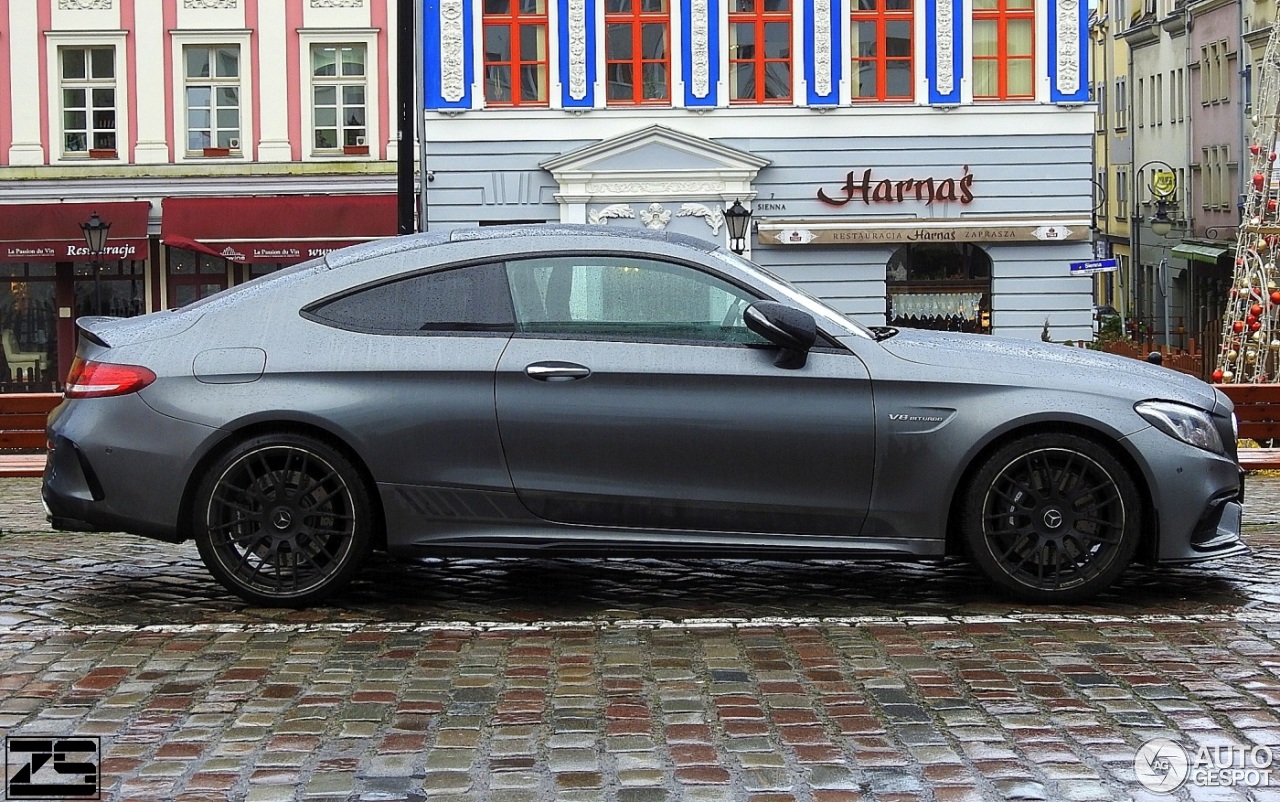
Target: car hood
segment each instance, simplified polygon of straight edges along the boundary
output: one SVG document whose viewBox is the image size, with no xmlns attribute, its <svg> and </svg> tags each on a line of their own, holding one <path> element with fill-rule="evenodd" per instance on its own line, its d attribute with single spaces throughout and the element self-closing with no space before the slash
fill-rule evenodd
<svg viewBox="0 0 1280 802">
<path fill-rule="evenodd" d="M 1218 392 L 1210 385 L 1186 374 L 1131 358 L 1064 345 L 982 335 L 903 329 L 894 336 L 881 342 L 885 350 L 898 358 L 919 364 L 947 368 L 959 367 L 986 375 L 992 381 L 1019 380 L 1035 386 L 1097 393 L 1136 401 L 1155 398 L 1178 401 L 1212 411 L 1218 404 Z"/>
</svg>

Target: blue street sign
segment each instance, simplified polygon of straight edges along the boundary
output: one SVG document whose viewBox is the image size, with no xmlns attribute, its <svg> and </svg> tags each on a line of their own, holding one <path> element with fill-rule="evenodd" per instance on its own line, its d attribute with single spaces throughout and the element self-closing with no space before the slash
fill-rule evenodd
<svg viewBox="0 0 1280 802">
<path fill-rule="evenodd" d="M 1097 273 L 1114 271 L 1118 269 L 1118 259 L 1112 258 L 1069 263 L 1071 275 L 1091 275 Z"/>
</svg>

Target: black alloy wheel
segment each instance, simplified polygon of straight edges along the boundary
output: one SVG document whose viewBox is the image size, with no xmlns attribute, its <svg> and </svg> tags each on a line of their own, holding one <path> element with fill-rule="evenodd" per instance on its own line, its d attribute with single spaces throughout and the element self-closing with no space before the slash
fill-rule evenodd
<svg viewBox="0 0 1280 802">
<path fill-rule="evenodd" d="M 344 586 L 357 573 L 370 549 L 373 516 L 368 491 L 358 472 L 340 452 L 318 439 L 292 434 L 259 436 L 236 445 L 212 466 L 199 489 L 194 510 L 194 536 L 204 564 L 221 584 L 249 602 L 272 606 L 300 606 L 320 600 Z"/>
<path fill-rule="evenodd" d="M 1031 602 L 1077 602 L 1091 597 L 1112 584 L 1133 560 L 1140 536 L 1141 505 L 1137 488 L 1127 470 L 1109 451 L 1093 441 L 1076 435 L 1040 434 L 1014 441 L 994 453 L 974 475 L 963 501 L 962 529 L 969 550 L 975 561 L 993 581 L 1017 597 Z"/>
</svg>

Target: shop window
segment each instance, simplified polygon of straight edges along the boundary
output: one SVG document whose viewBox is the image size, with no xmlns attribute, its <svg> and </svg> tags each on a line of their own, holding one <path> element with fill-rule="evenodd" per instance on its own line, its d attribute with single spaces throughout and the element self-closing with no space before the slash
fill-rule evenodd
<svg viewBox="0 0 1280 802">
<path fill-rule="evenodd" d="M 651 103 L 668 103 L 670 99 L 670 0 L 605 0 L 606 49 L 607 102 L 617 105 L 629 105 Z"/>
<path fill-rule="evenodd" d="M 896 327 L 983 333 L 990 333 L 991 258 L 982 249 L 969 243 L 921 243 L 902 246 L 891 257 L 887 266 L 887 324 Z"/>
<path fill-rule="evenodd" d="M 736 103 L 788 102 L 792 99 L 791 26 L 792 4 L 790 0 L 733 0 L 729 14 L 730 99 Z"/>
<path fill-rule="evenodd" d="M 366 118 L 367 89 L 366 82 L 366 47 L 362 44 L 320 44 L 311 48 L 313 115 L 313 148 L 319 152 L 345 152 L 356 154 L 368 154 Z"/>
<path fill-rule="evenodd" d="M 228 261 L 219 257 L 178 248 L 168 248 L 167 275 L 169 308 L 181 307 L 227 288 Z"/>
<path fill-rule="evenodd" d="M 116 86 L 115 47 L 68 47 L 60 49 L 60 88 L 62 111 L 63 156 L 93 156 L 114 158 L 117 154 Z"/>
<path fill-rule="evenodd" d="M 546 0 L 485 0 L 483 18 L 485 94 L 487 104 L 495 106 L 548 106 L 548 24 Z"/>
<path fill-rule="evenodd" d="M 227 155 L 241 149 L 240 103 L 240 51 L 238 45 L 210 46 L 188 46 L 184 49 L 186 118 L 187 122 L 187 151 L 207 155 Z"/>
<path fill-rule="evenodd" d="M 116 317 L 131 317 L 146 314 L 145 301 L 144 262 L 129 260 L 99 262 L 96 279 L 93 264 L 88 262 L 74 263 L 75 316 L 102 315 Z"/>
<path fill-rule="evenodd" d="M 973 14 L 973 91 L 975 100 L 987 100 L 1030 99 L 1034 97 L 1034 0 L 975 0 Z"/>
<path fill-rule="evenodd" d="M 913 66 L 912 62 L 913 0 L 854 0 L 851 21 L 852 84 L 851 94 L 854 101 L 890 100 L 908 101 L 913 98 Z"/>
<path fill-rule="evenodd" d="M 0 368 L 0 391 L 8 392 L 56 391 L 57 371 L 57 320 L 55 298 L 55 265 L 51 263 L 0 263 L 0 342 L 4 361 Z"/>
</svg>

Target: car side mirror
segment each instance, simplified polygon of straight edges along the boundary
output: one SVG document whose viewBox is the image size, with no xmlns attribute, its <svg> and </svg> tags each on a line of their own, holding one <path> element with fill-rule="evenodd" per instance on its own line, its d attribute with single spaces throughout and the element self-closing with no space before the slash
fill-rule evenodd
<svg viewBox="0 0 1280 802">
<path fill-rule="evenodd" d="M 808 352 L 814 345 L 817 339 L 816 320 L 808 313 L 780 303 L 769 301 L 759 301 L 750 305 L 744 312 L 744 321 L 748 329 L 782 349 L 774 362 L 779 368 L 796 369 L 806 366 Z"/>
</svg>

